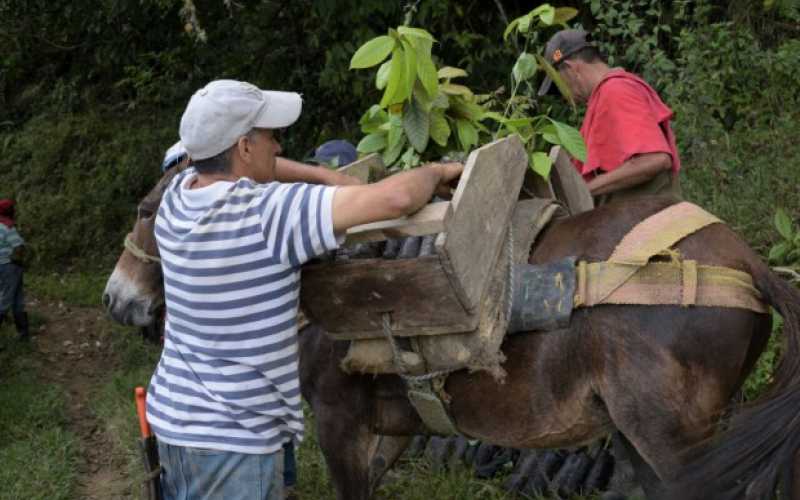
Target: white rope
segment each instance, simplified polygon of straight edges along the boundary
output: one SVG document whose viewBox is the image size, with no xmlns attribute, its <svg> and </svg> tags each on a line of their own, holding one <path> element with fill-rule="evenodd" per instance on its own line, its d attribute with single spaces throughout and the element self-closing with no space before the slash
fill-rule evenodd
<svg viewBox="0 0 800 500">
<path fill-rule="evenodd" d="M 161 259 L 156 256 L 152 256 L 148 254 L 134 243 L 131 238 L 131 233 L 126 235 L 124 242 L 124 248 L 127 250 L 135 257 L 147 264 L 152 263 L 160 263 Z"/>
</svg>

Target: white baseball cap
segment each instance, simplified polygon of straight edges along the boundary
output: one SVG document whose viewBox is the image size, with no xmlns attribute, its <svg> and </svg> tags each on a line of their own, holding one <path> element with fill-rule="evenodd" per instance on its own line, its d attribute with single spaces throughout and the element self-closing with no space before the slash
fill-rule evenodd
<svg viewBox="0 0 800 500">
<path fill-rule="evenodd" d="M 201 160 L 210 158 L 224 151 L 233 145 L 253 128 L 275 129 L 289 126 L 297 120 L 302 110 L 302 97 L 295 92 L 264 91 L 249 83 L 232 80 L 215 80 L 196 92 L 190 100 L 182 117 L 179 130 L 181 141 L 192 160 Z"/>
</svg>

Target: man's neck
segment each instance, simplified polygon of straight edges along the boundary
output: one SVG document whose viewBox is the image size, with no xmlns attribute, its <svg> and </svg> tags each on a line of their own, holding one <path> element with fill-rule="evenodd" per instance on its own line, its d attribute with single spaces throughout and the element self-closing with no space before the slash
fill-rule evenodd
<svg viewBox="0 0 800 500">
<path fill-rule="evenodd" d="M 597 86 L 607 75 L 612 69 L 607 64 L 600 62 L 589 64 L 586 65 L 586 78 L 593 92 Z"/>
<path fill-rule="evenodd" d="M 196 189 L 206 187 L 220 181 L 236 182 L 237 178 L 232 173 L 228 173 L 226 174 L 197 174 L 194 178 L 189 181 L 188 189 Z"/>
</svg>

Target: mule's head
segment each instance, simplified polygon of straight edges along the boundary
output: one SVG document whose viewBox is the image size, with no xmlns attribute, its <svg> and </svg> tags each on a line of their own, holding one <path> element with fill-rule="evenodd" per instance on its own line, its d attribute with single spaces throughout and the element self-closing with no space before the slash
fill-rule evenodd
<svg viewBox="0 0 800 500">
<path fill-rule="evenodd" d="M 166 188 L 179 169 L 173 168 L 166 173 L 159 182 L 138 205 L 137 219 L 133 229 L 126 237 L 124 249 L 108 281 L 101 300 L 112 318 L 119 323 L 127 325 L 146 326 L 153 324 L 159 318 L 164 306 L 163 281 L 159 254 L 154 232 L 155 219 L 161 199 Z"/>
</svg>

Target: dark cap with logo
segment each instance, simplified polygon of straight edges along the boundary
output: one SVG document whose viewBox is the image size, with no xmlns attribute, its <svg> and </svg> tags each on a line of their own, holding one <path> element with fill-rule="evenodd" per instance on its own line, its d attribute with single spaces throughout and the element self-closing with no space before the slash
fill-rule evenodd
<svg viewBox="0 0 800 500">
<path fill-rule="evenodd" d="M 588 33 L 586 31 L 577 29 L 569 29 L 560 31 L 553 36 L 546 44 L 544 58 L 556 69 L 560 63 L 584 48 L 596 46 L 590 40 Z M 545 94 L 549 91 L 552 81 L 549 77 L 546 77 L 541 86 L 538 93 L 540 96 Z"/>
</svg>

